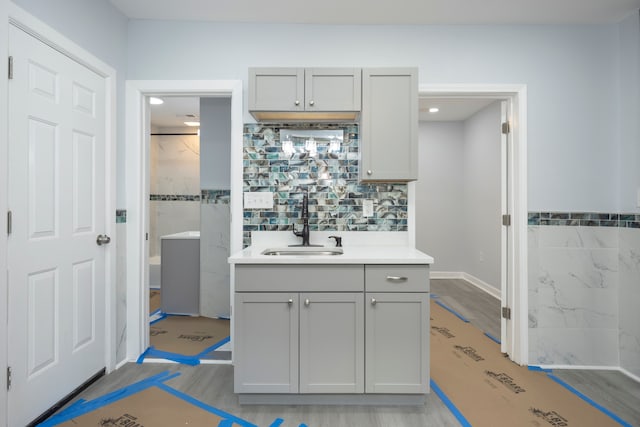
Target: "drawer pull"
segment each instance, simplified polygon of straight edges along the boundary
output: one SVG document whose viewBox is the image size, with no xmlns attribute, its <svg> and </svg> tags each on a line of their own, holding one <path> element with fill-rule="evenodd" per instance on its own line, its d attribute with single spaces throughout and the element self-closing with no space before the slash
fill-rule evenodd
<svg viewBox="0 0 640 427">
<path fill-rule="evenodd" d="M 371 305 L 375 306 L 377 303 L 376 299 L 375 298 L 371 298 Z"/>
<path fill-rule="evenodd" d="M 309 307 L 308 306 L 310 305 L 310 301 L 309 299 L 305 299 L 305 303 L 304 301 L 305 306 Z"/>
<path fill-rule="evenodd" d="M 408 280 L 407 277 L 401 276 L 387 276 L 386 279 L 390 281 L 404 281 Z"/>
<path fill-rule="evenodd" d="M 292 306 L 293 304 L 293 299 L 289 299 L 288 302 L 287 302 L 289 306 Z"/>
</svg>

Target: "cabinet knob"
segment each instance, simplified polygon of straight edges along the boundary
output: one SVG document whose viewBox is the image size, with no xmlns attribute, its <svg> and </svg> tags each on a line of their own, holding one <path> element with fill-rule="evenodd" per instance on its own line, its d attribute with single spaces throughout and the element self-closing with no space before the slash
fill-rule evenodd
<svg viewBox="0 0 640 427">
<path fill-rule="evenodd" d="M 316 103 L 312 100 L 310 102 L 309 100 L 309 105 L 312 106 Z"/>
<path fill-rule="evenodd" d="M 371 305 L 375 306 L 377 303 L 376 299 L 375 298 L 371 298 Z"/>
<path fill-rule="evenodd" d="M 367 174 L 370 175 L 372 175 L 373 171 L 372 173 L 372 170 L 367 170 Z"/>
<path fill-rule="evenodd" d="M 292 306 L 293 304 L 293 299 L 289 299 L 288 302 L 287 302 L 289 306 Z"/>
<path fill-rule="evenodd" d="M 294 104 L 297 106 L 300 105 L 300 101 L 298 100 L 296 100 Z"/>
<path fill-rule="evenodd" d="M 310 305 L 310 301 L 309 299 L 305 299 L 305 303 L 304 301 L 305 306 L 309 307 L 308 306 Z"/>
</svg>

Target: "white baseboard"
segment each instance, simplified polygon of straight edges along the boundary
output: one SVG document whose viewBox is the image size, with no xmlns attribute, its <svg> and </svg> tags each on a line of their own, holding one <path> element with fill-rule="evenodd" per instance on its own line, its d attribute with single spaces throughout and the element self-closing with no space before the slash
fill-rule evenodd
<svg viewBox="0 0 640 427">
<path fill-rule="evenodd" d="M 594 370 L 613 371 L 617 371 L 637 382 L 640 383 L 640 377 L 630 372 L 623 368 L 615 366 L 603 366 L 581 365 L 535 365 L 543 369 L 558 370 Z"/>
<path fill-rule="evenodd" d="M 430 279 L 461 279 L 466 281 L 492 296 L 497 299 L 501 299 L 501 291 L 481 280 L 470 274 L 463 272 L 452 272 L 430 271 Z"/>
</svg>

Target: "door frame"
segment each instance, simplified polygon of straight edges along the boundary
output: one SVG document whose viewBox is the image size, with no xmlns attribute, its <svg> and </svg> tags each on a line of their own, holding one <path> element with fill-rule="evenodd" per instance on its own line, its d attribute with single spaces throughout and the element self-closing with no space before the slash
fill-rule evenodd
<svg viewBox="0 0 640 427">
<path fill-rule="evenodd" d="M 501 318 L 501 351 L 508 354 L 513 361 L 521 365 L 528 365 L 528 289 L 527 234 L 528 217 L 527 204 L 527 86 L 523 84 L 420 84 L 419 89 L 419 96 L 431 96 L 457 98 L 488 98 L 508 101 L 510 111 L 511 137 L 508 158 L 510 167 L 507 176 L 507 197 L 506 210 L 501 213 L 511 215 L 511 225 L 506 252 L 502 246 L 502 261 L 507 263 L 507 273 L 501 273 L 501 296 L 506 289 L 509 300 L 501 302 L 511 309 L 511 322 Z M 506 233 L 505 226 L 500 233 Z"/>
<path fill-rule="evenodd" d="M 148 280 L 145 266 L 148 261 L 148 246 L 145 238 L 149 206 L 148 202 L 149 150 L 149 109 L 146 101 L 149 96 L 188 96 L 211 97 L 219 96 L 231 98 L 231 173 L 230 186 L 231 200 L 230 253 L 236 252 L 242 248 L 242 153 L 243 127 L 242 94 L 243 84 L 242 80 L 127 80 L 126 85 L 126 157 L 127 199 L 126 263 L 127 311 L 126 327 L 127 333 L 126 358 L 130 361 L 134 361 L 146 350 L 149 333 L 148 310 L 148 299 L 145 295 L 148 290 Z"/>
<path fill-rule="evenodd" d="M 13 25 L 94 72 L 105 80 L 105 187 L 105 229 L 101 231 L 112 237 L 111 244 L 105 247 L 105 366 L 108 373 L 115 368 L 116 350 L 116 306 L 115 282 L 116 262 L 115 249 L 117 244 L 115 222 L 116 190 L 116 70 L 46 24 L 9 1 L 0 1 L 0 33 L 8 35 L 9 25 Z M 0 236 L 0 312 L 8 313 L 8 281 L 6 273 L 9 267 L 7 263 L 8 235 L 3 231 Z M 0 103 L 0 127 L 6 131 L 0 136 L 0 158 L 8 159 L 8 102 Z M 0 322 L 0 371 L 6 372 L 8 360 L 8 334 L 7 321 Z M 8 209 L 8 176 L 0 173 L 0 211 L 4 217 Z M 0 377 L 0 412 L 8 416 L 7 406 L 8 396 L 6 385 L 6 377 L 3 373 Z M 0 99 L 8 99 L 8 80 L 3 77 L 0 82 Z M 7 38 L 0 46 L 0 56 L 7 59 L 9 43 Z M 7 75 L 7 65 L 3 65 L 3 76 Z M 0 424 L 8 422 L 6 418 L 0 420 Z M 4 59 L 2 64 L 8 64 Z"/>
</svg>

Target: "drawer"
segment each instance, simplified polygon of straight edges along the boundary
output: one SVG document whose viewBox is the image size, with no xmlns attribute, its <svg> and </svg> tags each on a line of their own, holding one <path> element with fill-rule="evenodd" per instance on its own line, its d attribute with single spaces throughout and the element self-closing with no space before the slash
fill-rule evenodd
<svg viewBox="0 0 640 427">
<path fill-rule="evenodd" d="M 319 265 L 281 264 L 275 265 L 253 264 L 236 265 L 235 276 L 236 292 L 364 292 L 364 265 Z"/>
<path fill-rule="evenodd" d="M 429 277 L 429 265 L 365 265 L 365 288 L 367 292 L 429 292 L 430 288 Z"/>
</svg>

